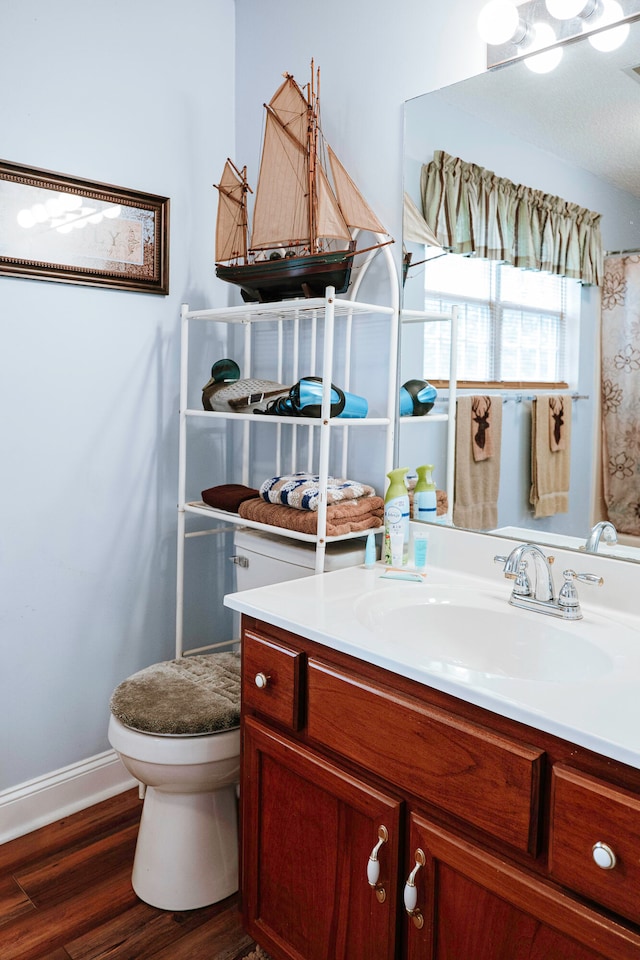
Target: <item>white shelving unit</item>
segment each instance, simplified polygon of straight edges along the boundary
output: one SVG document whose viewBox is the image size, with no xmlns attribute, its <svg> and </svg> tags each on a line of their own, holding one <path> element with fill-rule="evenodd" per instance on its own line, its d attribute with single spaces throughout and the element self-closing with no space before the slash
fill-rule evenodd
<svg viewBox="0 0 640 960">
<path fill-rule="evenodd" d="M 449 322 L 451 327 L 451 340 L 449 366 L 449 387 L 445 413 L 436 413 L 430 411 L 427 415 L 415 417 L 409 416 L 399 418 L 399 430 L 408 430 L 415 431 L 425 429 L 438 422 L 447 422 L 445 485 L 448 503 L 447 523 L 452 521 L 454 498 L 455 460 L 455 442 L 457 387 L 457 339 L 458 307 L 453 305 L 450 312 L 439 313 L 413 310 L 403 310 L 400 316 L 401 325 L 418 323 Z"/>
<path fill-rule="evenodd" d="M 337 431 L 341 441 L 341 476 L 347 476 L 348 439 L 352 430 L 384 428 L 385 461 L 378 468 L 382 479 L 393 465 L 397 396 L 396 370 L 397 364 L 398 306 L 383 306 L 336 298 L 333 288 L 327 288 L 324 298 L 305 299 L 195 311 L 183 304 L 181 312 L 181 373 L 180 398 L 177 584 L 176 655 L 183 655 L 185 541 L 191 537 L 228 532 L 230 525 L 241 525 L 316 544 L 315 573 L 323 572 L 326 543 L 363 536 L 362 532 L 336 537 L 326 535 L 326 489 L 331 454 L 335 463 L 334 439 Z M 302 470 L 319 474 L 321 491 L 315 536 L 243 519 L 237 514 L 212 508 L 201 501 L 187 499 L 187 456 L 190 421 L 201 420 L 212 422 L 219 420 L 242 424 L 242 464 L 238 465 L 234 480 L 250 487 L 252 430 L 259 430 L 266 424 L 276 424 L 276 441 L 273 459 L 273 476 Z M 191 325 L 208 323 L 239 325 L 243 331 L 242 378 L 253 376 L 254 335 L 261 324 L 270 323 L 269 333 L 274 335 L 272 379 L 283 382 L 284 359 L 293 371 L 293 384 L 301 377 L 317 375 L 318 369 L 323 379 L 320 418 L 294 418 L 266 415 L 212 412 L 189 406 L 189 351 Z M 346 391 L 350 391 L 351 349 L 354 326 L 373 316 L 383 317 L 389 330 L 384 347 L 389 366 L 384 415 L 361 418 L 331 418 L 330 413 L 331 383 L 337 383 Z M 195 531 L 185 529 L 189 514 L 221 525 Z M 340 364 L 336 364 L 335 335 L 338 327 L 341 338 Z M 299 444 L 300 431 L 307 431 L 306 438 Z M 302 340 L 308 350 L 301 360 Z"/>
</svg>

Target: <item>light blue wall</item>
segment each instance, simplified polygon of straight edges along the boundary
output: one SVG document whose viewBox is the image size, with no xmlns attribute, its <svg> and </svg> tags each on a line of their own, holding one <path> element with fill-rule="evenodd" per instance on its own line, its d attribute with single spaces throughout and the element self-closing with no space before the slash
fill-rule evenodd
<svg viewBox="0 0 640 960">
<path fill-rule="evenodd" d="M 195 308 L 226 303 L 231 295 L 213 274 L 214 190 L 227 154 L 256 168 L 263 104 L 285 70 L 305 78 L 312 55 L 322 69 L 322 102 L 328 137 L 382 220 L 399 240 L 401 223 L 402 106 L 405 99 L 483 70 L 484 50 L 475 33 L 475 17 L 484 0 L 340 0 L 298 0 L 197 0 L 115 0 L 103 8 L 77 0 L 3 3 L 0 13 L 0 155 L 7 160 L 171 197 L 171 291 L 168 298 L 39 281 L 0 277 L 0 640 L 4 665 L 0 673 L 0 790 L 105 751 L 109 692 L 134 669 L 171 655 L 174 636 L 177 472 L 178 316 L 182 300 Z M 191 559 L 203 587 L 216 579 L 197 548 Z M 202 444 L 202 455 L 224 459 L 224 443 L 219 437 Z M 206 349 L 215 354 L 224 344 L 213 341 Z"/>
<path fill-rule="evenodd" d="M 171 655 L 174 638 L 177 471 L 177 430 L 180 304 L 184 299 L 198 306 L 227 303 L 227 289 L 213 278 L 214 180 L 234 138 L 234 56 L 235 12 L 232 0 L 132 0 L 114 0 L 106 7 L 79 1 L 24 0 L 0 6 L 0 154 L 3 159 L 171 197 L 170 295 L 163 297 L 33 280 L 0 278 L 0 642 L 0 790 L 106 750 L 109 694 L 118 681 L 139 667 Z"/>
</svg>

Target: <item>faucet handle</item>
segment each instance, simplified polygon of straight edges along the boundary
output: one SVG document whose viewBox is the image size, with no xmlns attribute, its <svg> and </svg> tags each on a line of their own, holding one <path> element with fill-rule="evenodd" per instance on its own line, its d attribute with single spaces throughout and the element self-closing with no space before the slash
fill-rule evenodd
<svg viewBox="0 0 640 960">
<path fill-rule="evenodd" d="M 503 555 L 495 555 L 493 559 L 495 563 L 499 563 L 506 564 L 508 557 Z"/>
<path fill-rule="evenodd" d="M 602 585 L 604 582 L 603 578 L 592 574 L 579 574 L 571 569 L 563 570 L 564 583 L 560 591 L 558 599 L 558 606 L 562 608 L 564 618 L 576 620 L 582 618 L 578 594 L 575 584 L 575 581 L 597 585 Z"/>
<path fill-rule="evenodd" d="M 584 574 L 577 574 L 573 569 L 568 569 L 562 572 L 566 583 L 576 580 L 582 582 L 600 586 L 604 584 L 604 579 L 600 576 L 586 573 Z"/>
</svg>

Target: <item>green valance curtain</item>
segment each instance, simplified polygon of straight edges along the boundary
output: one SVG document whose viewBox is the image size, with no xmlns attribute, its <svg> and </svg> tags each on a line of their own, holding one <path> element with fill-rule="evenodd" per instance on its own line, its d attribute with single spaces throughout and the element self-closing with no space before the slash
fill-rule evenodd
<svg viewBox="0 0 640 960">
<path fill-rule="evenodd" d="M 453 253 L 475 255 L 482 258 L 507 262 L 517 267 L 538 270 L 579 280 L 586 284 L 601 285 L 603 257 L 599 214 L 559 198 L 497 176 L 494 172 L 436 150 L 433 160 L 422 167 L 421 192 L 425 219 L 442 245 Z"/>
</svg>

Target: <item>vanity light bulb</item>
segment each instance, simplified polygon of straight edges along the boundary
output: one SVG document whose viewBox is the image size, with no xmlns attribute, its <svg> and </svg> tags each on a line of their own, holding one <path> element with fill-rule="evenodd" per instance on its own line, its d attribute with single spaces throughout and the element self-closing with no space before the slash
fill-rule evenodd
<svg viewBox="0 0 640 960">
<path fill-rule="evenodd" d="M 547 10 L 550 15 L 556 19 L 561 20 L 573 19 L 581 14 L 588 4 L 588 0 L 545 0 Z"/>
<path fill-rule="evenodd" d="M 510 0 L 490 0 L 480 12 L 477 23 L 478 31 L 481 37 L 487 44 L 496 45 L 505 43 L 512 39 L 517 32 L 520 20 L 516 5 Z"/>
<path fill-rule="evenodd" d="M 630 27 L 627 23 L 588 37 L 591 45 L 600 52 L 609 52 L 619 48 L 628 37 Z M 614 24 L 619 22 L 624 16 L 622 8 L 616 0 L 603 0 L 603 8 L 601 14 L 594 23 L 585 24 L 582 29 L 586 32 L 592 29 L 605 26 L 609 23 Z"/>
<path fill-rule="evenodd" d="M 543 49 L 555 43 L 557 38 L 551 26 L 541 22 L 537 22 L 532 26 L 533 36 L 533 41 L 528 49 L 532 51 L 539 50 L 544 51 L 524 58 L 524 62 L 528 69 L 535 73 L 541 74 L 550 72 L 556 68 L 562 58 L 563 52 L 562 48 L 558 47 L 548 50 Z"/>
</svg>

